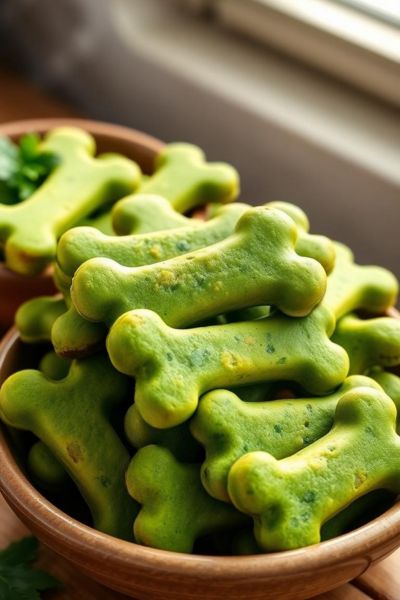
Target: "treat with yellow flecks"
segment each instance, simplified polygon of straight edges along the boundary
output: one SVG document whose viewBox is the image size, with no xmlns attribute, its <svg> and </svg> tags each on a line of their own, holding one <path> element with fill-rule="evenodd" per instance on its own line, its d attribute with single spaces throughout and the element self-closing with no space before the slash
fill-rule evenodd
<svg viewBox="0 0 400 600">
<path fill-rule="evenodd" d="M 359 388 L 348 392 L 338 401 L 333 428 L 326 435 L 292 456 L 279 460 L 265 452 L 250 452 L 235 462 L 230 471 L 228 481 L 228 493 L 235 506 L 254 518 L 254 529 L 257 542 L 264 551 L 274 551 L 294 549 L 318 543 L 322 525 L 357 499 L 376 489 L 384 489 L 394 493 L 400 493 L 400 438 L 396 432 L 396 408 L 393 402 L 383 391 L 370 388 Z"/>
<path fill-rule="evenodd" d="M 146 422 L 140 414 L 135 404 L 132 404 L 126 413 L 124 423 L 125 433 L 127 438 L 134 448 L 138 449 L 153 444 L 159 445 L 166 448 L 179 460 L 186 462 L 196 462 L 202 455 L 202 451 L 201 447 L 191 434 L 188 423 L 184 423 L 175 427 L 167 429 L 161 429 L 153 427 Z"/>
<path fill-rule="evenodd" d="M 18 330 L 23 341 L 29 343 L 39 343 L 51 340 L 51 331 L 54 323 L 60 315 L 64 314 L 67 308 L 64 298 L 59 294 L 54 296 L 42 296 L 31 299 L 23 303 L 19 308 L 15 317 L 15 323 Z"/>
<path fill-rule="evenodd" d="M 38 273 L 55 257 L 57 240 L 63 232 L 97 209 L 135 190 L 140 181 L 140 169 L 134 162 L 116 154 L 107 154 L 94 158 L 95 148 L 94 139 L 86 131 L 76 128 L 64 127 L 50 131 L 41 145 L 41 149 L 55 154 L 58 158 L 58 164 L 46 180 L 27 200 L 11 206 L 0 205 L 0 245 L 3 246 L 6 266 L 17 273 L 31 275 Z"/>
<path fill-rule="evenodd" d="M 373 367 L 394 367 L 400 364 L 400 319 L 389 317 L 381 317 L 366 319 L 361 319 L 356 314 L 352 313 L 342 317 L 338 322 L 332 340 L 343 347 L 347 351 L 350 361 L 350 373 L 364 373 Z"/>
<path fill-rule="evenodd" d="M 133 267 L 155 263 L 211 245 L 224 239 L 232 233 L 238 220 L 249 207 L 244 204 L 237 203 L 226 206 L 222 206 L 216 215 L 210 220 L 196 223 L 195 219 L 186 219 L 186 225 L 178 228 L 137 235 L 115 236 L 104 235 L 93 227 L 79 227 L 71 229 L 62 236 L 59 242 L 57 252 L 57 260 L 62 272 L 72 277 L 80 265 L 91 258 L 102 257 L 112 259 L 124 266 Z"/>
<path fill-rule="evenodd" d="M 81 265 L 74 275 L 71 291 L 72 301 L 80 314 L 89 320 L 97 322 L 105 322 L 110 326 L 119 316 L 128 311 L 139 308 L 154 310 L 170 325 L 180 327 L 203 321 L 219 314 L 248 306 L 267 304 L 276 306 L 283 312 L 291 316 L 305 316 L 320 302 L 325 292 L 326 275 L 322 265 L 313 259 L 299 256 L 295 251 L 298 230 L 293 220 L 280 210 L 258 207 L 247 210 L 239 220 L 234 233 L 222 241 L 202 249 L 158 263 L 135 268 L 122 266 L 106 258 L 94 258 Z"/>
<path fill-rule="evenodd" d="M 112 223 L 114 231 L 119 235 L 124 236 L 133 234 L 137 235 L 159 231 L 163 231 L 185 227 L 189 225 L 194 226 L 202 223 L 201 219 L 194 219 L 187 217 L 176 211 L 168 200 L 159 195 L 136 193 L 120 200 L 113 206 L 112 213 Z"/>
<path fill-rule="evenodd" d="M 323 301 L 334 313 L 337 319 L 350 312 L 361 309 L 376 314 L 381 314 L 394 305 L 397 297 L 399 285 L 397 279 L 391 272 L 384 268 L 376 266 L 362 266 L 355 263 L 352 251 L 343 244 L 335 241 L 336 254 L 335 267 L 328 277 L 326 293 Z"/>
<path fill-rule="evenodd" d="M 328 237 L 309 233 L 310 226 L 308 218 L 305 212 L 299 207 L 291 203 L 280 201 L 271 201 L 264 206 L 281 210 L 293 219 L 299 229 L 299 235 L 296 247 L 296 251 L 299 255 L 313 258 L 319 262 L 328 274 L 332 271 L 335 263 L 336 253 L 336 249 L 334 244 Z"/>
<path fill-rule="evenodd" d="M 155 194 L 166 198 L 177 212 L 184 213 L 194 208 L 211 202 L 226 203 L 235 200 L 239 193 L 239 177 L 237 171 L 230 164 L 218 162 L 207 163 L 204 152 L 198 147 L 188 143 L 173 143 L 165 146 L 157 156 L 155 162 L 155 172 L 142 183 L 138 191 L 142 194 Z"/>
<path fill-rule="evenodd" d="M 0 416 L 8 426 L 33 432 L 47 447 L 74 481 L 91 511 L 95 528 L 109 534 L 126 539 L 132 538 L 132 527 L 136 506 L 124 487 L 124 476 L 131 457 L 110 422 L 111 415 L 126 401 L 130 387 L 129 380 L 114 370 L 105 354 L 100 354 L 86 360 L 73 362 L 66 377 L 60 380 L 51 380 L 42 373 L 34 370 L 24 370 L 11 375 L 3 384 L 0 391 Z"/>
<path fill-rule="evenodd" d="M 247 518 L 231 506 L 211 498 L 204 490 L 201 484 L 198 463 L 180 463 L 168 449 L 155 445 L 149 445 L 139 450 L 130 463 L 126 476 L 127 488 L 132 497 L 142 505 L 134 524 L 134 537 L 137 542 L 150 547 L 179 552 L 191 552 L 196 539 L 206 534 L 233 528 L 246 524 Z"/>
<path fill-rule="evenodd" d="M 334 318 L 328 309 L 321 306 L 305 318 L 290 318 L 278 315 L 262 320 L 201 327 L 190 329 L 175 329 L 168 327 L 156 313 L 145 310 L 132 311 L 121 316 L 111 329 L 107 341 L 107 348 L 111 361 L 118 370 L 136 378 L 135 403 L 141 415 L 150 425 L 160 428 L 168 428 L 182 423 L 195 412 L 200 395 L 212 389 L 269 381 L 296 381 L 313 394 L 326 394 L 345 381 L 348 369 L 348 356 L 341 347 L 331 342 L 329 338 L 334 328 Z"/>
<path fill-rule="evenodd" d="M 346 379 L 339 389 L 330 395 L 319 397 L 285 399 L 251 403 L 242 401 L 238 396 L 226 390 L 214 390 L 206 394 L 201 398 L 197 412 L 191 422 L 191 431 L 194 436 L 206 449 L 206 458 L 202 465 L 201 472 L 202 483 L 209 494 L 215 498 L 229 502 L 227 487 L 229 470 L 238 458 L 249 452 L 260 451 L 268 452 L 278 459 L 284 458 L 291 455 L 312 443 L 324 435 L 331 429 L 337 404 L 341 397 L 350 390 L 363 386 L 380 389 L 378 384 L 370 378 L 359 376 L 353 376 Z"/>
</svg>

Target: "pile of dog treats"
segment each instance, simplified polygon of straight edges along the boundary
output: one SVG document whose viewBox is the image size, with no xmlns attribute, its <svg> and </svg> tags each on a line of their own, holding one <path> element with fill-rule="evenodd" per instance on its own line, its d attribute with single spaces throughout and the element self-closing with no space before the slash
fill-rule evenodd
<svg viewBox="0 0 400 600">
<path fill-rule="evenodd" d="M 207 163 L 201 150 L 188 144 L 168 144 L 156 159 L 154 174 L 145 177 L 134 162 L 116 154 L 95 158 L 94 141 L 86 132 L 71 128 L 54 129 L 42 143 L 43 151 L 56 153 L 58 165 L 29 199 L 11 206 L 0 206 L 0 237 L 7 266 L 22 274 L 36 274 L 54 260 L 54 278 L 60 295 L 32 299 L 20 308 L 15 319 L 23 342 L 37 345 L 38 369 L 18 371 L 7 379 L 0 391 L 0 418 L 13 430 L 30 431 L 27 467 L 35 485 L 64 506 L 79 493 L 89 509 L 93 526 L 103 532 L 152 547 L 181 552 L 248 554 L 299 548 L 342 534 L 382 513 L 400 493 L 400 442 L 396 421 L 400 398 L 400 379 L 393 368 L 400 364 L 400 320 L 389 314 L 397 299 L 397 279 L 384 268 L 356 265 L 350 248 L 309 231 L 308 218 L 300 208 L 282 201 L 254 207 L 235 201 L 240 188 L 236 171 L 225 163 Z"/>
</svg>

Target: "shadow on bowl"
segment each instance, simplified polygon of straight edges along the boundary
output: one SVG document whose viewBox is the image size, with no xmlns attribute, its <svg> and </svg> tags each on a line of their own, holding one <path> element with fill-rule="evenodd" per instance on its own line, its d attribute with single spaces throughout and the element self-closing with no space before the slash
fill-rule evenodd
<svg viewBox="0 0 400 600">
<path fill-rule="evenodd" d="M 4 429 L 0 437 L 0 489 L 10 506 L 39 539 L 82 571 L 106 586 L 140 600 L 221 600 L 225 598 L 240 600 L 302 600 L 335 588 L 360 575 L 372 564 L 384 558 L 400 545 L 400 504 L 396 504 L 380 516 L 354 531 L 317 545 L 298 550 L 260 555 L 237 557 L 205 556 L 181 554 L 154 549 L 123 541 L 98 532 L 67 515 L 54 505 L 32 486 L 19 466 L 12 442 Z M 0 384 L 12 373 L 33 363 L 36 350 L 22 344 L 15 329 L 11 329 L 5 337 L 0 347 Z"/>
<path fill-rule="evenodd" d="M 164 145 L 161 141 L 138 131 L 117 125 L 81 119 L 38 119 L 22 121 L 0 125 L 0 136 L 6 136 L 17 142 L 24 133 L 34 132 L 42 135 L 57 127 L 64 126 L 73 126 L 83 128 L 95 137 L 98 153 L 109 152 L 115 152 L 120 153 L 137 162 L 145 174 L 151 174 L 154 166 L 154 158 Z M 22 276 L 9 271 L 1 261 L 0 264 L 0 334 L 4 332 L 12 325 L 15 313 L 19 305 L 25 301 L 35 296 L 55 293 L 55 289 L 52 279 L 52 271 L 50 267 L 40 275 L 33 277 Z"/>
</svg>

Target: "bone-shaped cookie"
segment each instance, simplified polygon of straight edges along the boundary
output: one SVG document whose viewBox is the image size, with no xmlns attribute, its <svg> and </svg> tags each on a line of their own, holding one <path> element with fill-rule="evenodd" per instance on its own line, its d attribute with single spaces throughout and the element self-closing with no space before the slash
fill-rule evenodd
<svg viewBox="0 0 400 600">
<path fill-rule="evenodd" d="M 106 336 L 107 330 L 103 323 L 94 323 L 85 319 L 78 313 L 72 304 L 68 309 L 57 318 L 54 323 L 51 330 L 51 341 L 56 352 L 61 356 L 69 358 L 82 358 L 87 356 L 102 348 Z"/>
<path fill-rule="evenodd" d="M 336 252 L 336 259 L 334 268 L 328 278 L 326 293 L 323 301 L 334 313 L 337 319 L 350 312 L 361 309 L 378 314 L 383 313 L 395 303 L 398 292 L 398 283 L 394 275 L 389 271 L 381 267 L 371 266 L 361 266 L 356 264 L 351 250 L 341 243 L 335 242 Z"/>
<path fill-rule="evenodd" d="M 391 399 L 382 391 L 369 388 L 359 388 L 344 395 L 338 403 L 333 428 L 327 435 L 290 457 L 278 461 L 266 452 L 254 452 L 241 457 L 231 468 L 228 480 L 228 490 L 230 498 L 238 509 L 253 516 L 255 523 L 255 536 L 260 547 L 267 551 L 285 550 L 298 548 L 319 542 L 321 525 L 358 498 L 375 489 L 385 489 L 398 493 L 400 489 L 400 439 L 395 432 L 396 418 L 396 408 Z"/>
<path fill-rule="evenodd" d="M 132 524 L 136 506 L 127 494 L 124 484 L 124 476 L 130 457 L 123 443 L 110 424 L 110 414 L 125 402 L 129 389 L 129 381 L 114 370 L 104 353 L 83 361 L 74 361 L 67 376 L 59 381 L 52 381 L 38 371 L 28 370 L 18 372 L 8 378 L 2 386 L 0 393 L 0 415 L 4 422 L 13 427 L 33 432 L 50 450 L 76 483 L 92 514 L 94 525 L 97 529 L 115 536 L 129 539 L 132 534 Z"/>
<path fill-rule="evenodd" d="M 332 337 L 333 341 L 345 348 L 349 356 L 350 362 L 350 373 L 364 373 L 374 366 L 389 367 L 400 365 L 400 319 L 389 317 L 380 317 L 368 319 L 360 319 L 356 314 L 352 313 L 340 318 Z"/>
<path fill-rule="evenodd" d="M 191 431 L 194 436 L 206 449 L 206 459 L 202 465 L 201 472 L 202 483 L 209 494 L 215 498 L 229 502 L 227 487 L 229 470 L 235 461 L 248 452 L 265 451 L 280 459 L 291 455 L 325 435 L 331 429 L 337 404 L 341 397 L 350 390 L 363 386 L 380 388 L 373 380 L 362 376 L 351 376 L 333 394 L 323 397 L 286 399 L 252 403 L 243 402 L 238 396 L 226 390 L 213 390 L 201 398 L 197 412 L 191 422 Z"/>
<path fill-rule="evenodd" d="M 320 235 L 309 234 L 310 225 L 306 213 L 299 207 L 293 204 L 281 201 L 271 201 L 264 206 L 281 210 L 293 219 L 299 229 L 299 235 L 296 247 L 296 252 L 302 256 L 306 256 L 314 259 L 321 263 L 327 273 L 331 272 L 335 264 L 336 252 L 335 245 L 328 237 Z"/>
<path fill-rule="evenodd" d="M 63 466 L 50 449 L 43 442 L 39 440 L 30 448 L 27 459 L 28 467 L 31 475 L 37 484 L 47 490 L 57 492 L 62 491 L 71 480 Z M 54 351 L 50 351 L 41 358 L 39 365 L 39 369 L 49 380 L 60 380 L 67 376 L 72 362 L 59 356 Z"/>
<path fill-rule="evenodd" d="M 157 311 L 170 326 L 183 326 L 202 321 L 219 314 L 247 306 L 267 304 L 275 305 L 283 312 L 291 316 L 303 316 L 309 313 L 321 299 L 325 291 L 326 275 L 321 265 L 315 260 L 299 256 L 294 250 L 297 237 L 297 228 L 292 219 L 279 210 L 259 207 L 247 210 L 240 219 L 234 233 L 224 240 L 200 250 L 156 264 L 133 268 L 123 267 L 108 259 L 97 258 L 87 261 L 76 271 L 71 290 L 72 301 L 80 314 L 89 320 L 107 322 L 110 326 L 117 317 L 131 309 L 144 308 Z"/>
<path fill-rule="evenodd" d="M 71 480 L 63 466 L 48 447 L 42 441 L 37 441 L 30 449 L 28 453 L 27 464 L 30 474 L 36 484 L 46 490 L 53 492 L 59 492 L 71 483 Z"/>
<path fill-rule="evenodd" d="M 142 505 L 134 524 L 134 535 L 137 542 L 147 546 L 178 552 L 191 552 L 196 539 L 205 534 L 232 528 L 246 522 L 246 517 L 231 506 L 217 501 L 209 496 L 204 490 L 201 484 L 198 464 L 178 462 L 168 449 L 156 445 L 150 445 L 138 451 L 129 465 L 126 476 L 127 488 L 132 497 Z"/>
<path fill-rule="evenodd" d="M 231 166 L 225 163 L 206 163 L 203 151 L 199 148 L 193 145 L 181 143 L 174 143 L 166 146 L 156 157 L 154 174 L 142 183 L 138 191 L 142 193 L 159 195 L 167 199 L 177 212 L 184 213 L 200 205 L 211 202 L 218 202 L 225 203 L 230 202 L 238 196 L 239 190 L 239 177 L 237 171 Z"/>
<path fill-rule="evenodd" d="M 55 153 L 59 158 L 59 163 L 44 183 L 25 201 L 12 206 L 0 206 L 0 244 L 4 246 L 5 262 L 10 269 L 22 274 L 37 274 L 55 256 L 57 239 L 63 232 L 100 206 L 113 201 L 134 190 L 140 182 L 140 170 L 135 163 L 121 156 L 109 154 L 94 158 L 95 146 L 93 138 L 83 130 L 65 127 L 51 131 L 42 144 L 43 150 Z"/>
<path fill-rule="evenodd" d="M 214 218 L 201 224 L 193 224 L 196 219 L 187 219 L 188 223 L 185 227 L 138 235 L 116 236 L 108 236 L 91 227 L 79 227 L 71 229 L 62 236 L 59 242 L 57 252 L 57 261 L 62 271 L 67 275 L 73 276 L 75 272 L 82 263 L 92 258 L 99 257 L 105 257 L 113 260 L 124 266 L 135 267 L 159 262 L 213 244 L 228 237 L 233 231 L 240 217 L 249 207 L 244 204 L 237 203 L 222 207 Z"/>
<path fill-rule="evenodd" d="M 15 318 L 16 326 L 23 341 L 29 343 L 36 343 L 51 340 L 51 330 L 54 323 L 59 316 L 65 313 L 67 309 L 64 299 L 60 294 L 54 296 L 43 296 L 31 299 L 22 304 L 17 311 Z"/>
<path fill-rule="evenodd" d="M 126 436 L 132 446 L 138 449 L 146 446 L 152 444 L 160 445 L 166 448 L 179 460 L 185 462 L 195 462 L 201 459 L 202 455 L 202 449 L 191 434 L 187 423 L 182 424 L 168 429 L 160 429 L 150 426 L 141 416 L 135 404 L 133 404 L 126 413 L 124 423 Z"/>
<path fill-rule="evenodd" d="M 397 410 L 397 416 L 398 428 L 399 430 L 400 418 L 400 377 L 394 373 L 389 372 L 384 370 L 380 368 L 374 368 L 369 371 L 368 375 L 378 383 L 389 397 L 392 399 L 396 406 Z"/>
<path fill-rule="evenodd" d="M 112 362 L 117 369 L 136 378 L 135 403 L 143 418 L 151 425 L 161 428 L 168 428 L 183 422 L 192 415 L 197 407 L 199 396 L 211 389 L 268 381 L 296 381 L 312 393 L 323 394 L 333 389 L 344 381 L 348 370 L 348 357 L 344 350 L 329 340 L 334 326 L 333 315 L 324 307 L 320 307 L 305 318 L 290 318 L 278 315 L 259 321 L 243 322 L 181 330 L 169 328 L 156 313 L 145 310 L 132 311 L 120 317 L 111 330 L 107 339 L 107 349 Z"/>
<path fill-rule="evenodd" d="M 71 361 L 67 359 L 60 356 L 53 351 L 48 351 L 41 359 L 39 365 L 39 369 L 44 375 L 50 379 L 54 380 L 58 380 L 62 379 L 67 376 L 71 365 Z"/>
<path fill-rule="evenodd" d="M 137 193 L 129 196 L 118 201 L 114 206 L 112 210 L 112 223 L 114 231 L 119 235 L 141 234 L 178 228 L 187 226 L 190 222 L 193 226 L 202 222 L 198 219 L 190 219 L 176 211 L 171 205 L 169 201 L 159 195 Z"/>
</svg>

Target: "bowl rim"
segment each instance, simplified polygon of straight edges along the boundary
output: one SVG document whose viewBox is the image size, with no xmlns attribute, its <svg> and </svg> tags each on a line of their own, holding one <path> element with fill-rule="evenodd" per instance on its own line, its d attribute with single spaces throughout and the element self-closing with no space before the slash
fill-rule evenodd
<svg viewBox="0 0 400 600">
<path fill-rule="evenodd" d="M 374 549 L 386 544 L 394 550 L 400 541 L 400 501 L 396 503 L 383 514 L 357 529 L 327 541 L 300 549 L 246 556 L 208 556 L 187 554 L 151 548 L 115 538 L 81 523 L 60 510 L 35 489 L 19 468 L 2 431 L 0 437 L 0 489 L 6 500 L 28 524 L 46 533 L 45 540 L 53 540 L 48 545 L 66 558 L 74 562 L 74 556 L 86 557 L 90 551 L 91 559 L 101 561 L 113 554 L 112 565 L 125 571 L 133 566 L 149 572 L 183 574 L 198 579 L 213 578 L 220 581 L 229 579 L 231 583 L 244 577 L 274 577 L 297 576 L 303 572 L 326 567 L 362 556 L 367 556 L 367 568 L 371 562 Z M 14 326 L 7 333 L 0 344 L 0 372 L 12 348 L 18 343 L 20 337 Z"/>
<path fill-rule="evenodd" d="M 82 118 L 58 117 L 52 117 L 50 118 L 37 118 L 17 120 L 5 123 L 0 123 L 0 135 L 3 136 L 13 137 L 25 134 L 23 133 L 35 132 L 41 135 L 54 128 L 71 126 L 72 127 L 79 127 L 86 130 L 94 136 L 103 136 L 111 138 L 117 138 L 120 140 L 136 144 L 155 151 L 161 150 L 165 143 L 155 137 L 133 128 L 105 121 Z"/>
</svg>

